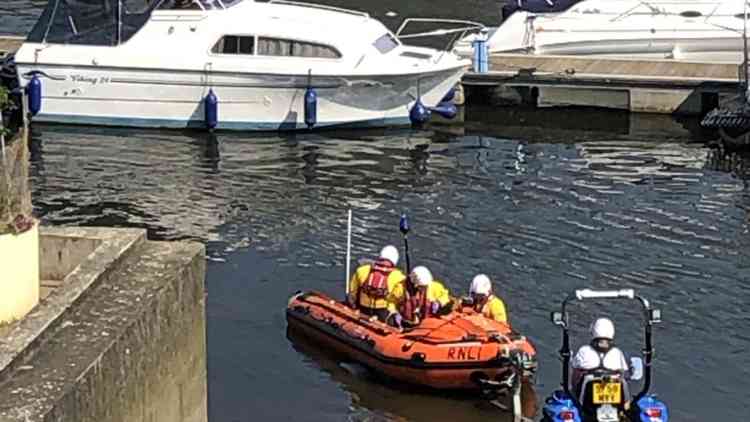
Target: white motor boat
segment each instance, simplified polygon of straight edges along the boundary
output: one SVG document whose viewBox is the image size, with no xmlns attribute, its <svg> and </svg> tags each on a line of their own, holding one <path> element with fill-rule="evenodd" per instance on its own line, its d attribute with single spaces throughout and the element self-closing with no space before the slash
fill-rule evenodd
<svg viewBox="0 0 750 422">
<path fill-rule="evenodd" d="M 408 123 L 410 111 L 418 99 L 427 108 L 437 106 L 471 64 L 449 51 L 402 44 L 402 28 L 395 34 L 365 13 L 325 6 L 284 1 L 257 2 L 252 0 L 51 0 L 15 57 L 21 87 L 33 83 L 40 98 L 30 98 L 35 121 L 96 125 L 179 128 L 196 127 L 242 130 L 270 130 L 338 126 L 377 126 Z M 453 28 L 442 32 L 462 35 L 482 25 L 470 22 L 451 21 Z"/>
<path fill-rule="evenodd" d="M 743 59 L 743 42 L 744 6 L 742 0 L 695 0 L 691 1 L 633 0 L 520 0 L 503 9 L 504 20 L 498 28 L 490 28 L 487 34 L 487 44 L 491 53 L 521 53 L 541 55 L 573 55 L 622 58 L 672 59 L 682 61 L 741 63 Z M 471 56 L 473 36 L 467 36 L 457 43 L 454 51 L 464 56 Z"/>
</svg>

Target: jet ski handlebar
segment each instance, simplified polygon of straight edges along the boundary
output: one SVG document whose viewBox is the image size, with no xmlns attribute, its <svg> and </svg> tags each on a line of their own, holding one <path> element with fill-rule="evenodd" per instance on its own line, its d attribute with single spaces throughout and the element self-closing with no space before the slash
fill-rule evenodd
<svg viewBox="0 0 750 422">
<path fill-rule="evenodd" d="M 596 290 L 585 288 L 587 289 L 577 289 L 566 297 L 562 304 L 561 312 L 553 312 L 552 321 L 557 325 L 567 327 L 567 316 L 566 309 L 569 302 L 576 300 L 580 301 L 588 299 L 625 299 L 636 300 L 642 305 L 647 325 L 651 325 L 661 322 L 661 312 L 657 309 L 652 309 L 648 300 L 641 296 L 637 295 L 633 289 L 605 290 Z"/>
<path fill-rule="evenodd" d="M 588 289 L 581 289 L 575 291 L 575 295 L 578 300 L 597 298 L 625 298 L 632 299 L 636 296 L 633 289 L 611 290 L 599 291 Z"/>
</svg>

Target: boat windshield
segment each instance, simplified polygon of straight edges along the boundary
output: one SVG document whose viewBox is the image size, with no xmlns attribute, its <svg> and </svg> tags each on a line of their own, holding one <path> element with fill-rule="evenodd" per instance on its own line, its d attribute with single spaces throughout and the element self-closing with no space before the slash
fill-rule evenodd
<svg viewBox="0 0 750 422">
<path fill-rule="evenodd" d="M 164 10 L 207 10 L 224 9 L 239 3 L 244 0 L 49 0 L 47 6 L 27 38 L 28 42 L 62 44 L 77 44 L 103 46 L 117 46 L 127 41 L 144 26 L 155 9 Z"/>
<path fill-rule="evenodd" d="M 244 0 L 163 0 L 158 8 L 161 10 L 219 10 L 228 8 L 241 2 Z"/>
<path fill-rule="evenodd" d="M 519 0 L 517 1 L 509 2 L 504 6 L 502 10 L 503 19 L 507 19 L 512 13 L 519 10 L 534 13 L 556 13 L 565 11 L 582 0 Z"/>
</svg>

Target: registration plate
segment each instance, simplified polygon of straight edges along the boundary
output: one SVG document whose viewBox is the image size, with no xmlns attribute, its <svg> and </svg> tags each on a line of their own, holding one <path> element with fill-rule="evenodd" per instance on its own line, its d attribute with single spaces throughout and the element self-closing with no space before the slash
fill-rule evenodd
<svg viewBox="0 0 750 422">
<path fill-rule="evenodd" d="M 611 383 L 593 383 L 593 404 L 621 404 L 621 383 Z"/>
</svg>

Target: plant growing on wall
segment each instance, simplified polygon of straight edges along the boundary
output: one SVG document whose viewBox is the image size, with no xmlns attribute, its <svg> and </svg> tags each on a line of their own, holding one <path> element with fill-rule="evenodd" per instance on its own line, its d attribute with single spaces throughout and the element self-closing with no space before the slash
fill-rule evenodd
<svg viewBox="0 0 750 422">
<path fill-rule="evenodd" d="M 7 123 L 13 119 L 12 113 L 21 113 L 21 109 L 14 104 L 7 89 L 0 85 L 0 217 L 0 235 L 11 233 L 22 233 L 30 229 L 35 224 L 30 214 L 32 210 L 28 179 L 29 154 L 28 150 L 26 129 L 22 127 L 14 132 L 9 129 Z"/>
<path fill-rule="evenodd" d="M 10 103 L 10 96 L 8 90 L 4 87 L 0 85 L 0 111 L 2 111 L 4 116 L 5 109 L 7 109 Z M 4 122 L 4 118 L 0 123 L 0 134 L 4 137 L 10 135 L 10 131 L 6 128 Z"/>
</svg>

